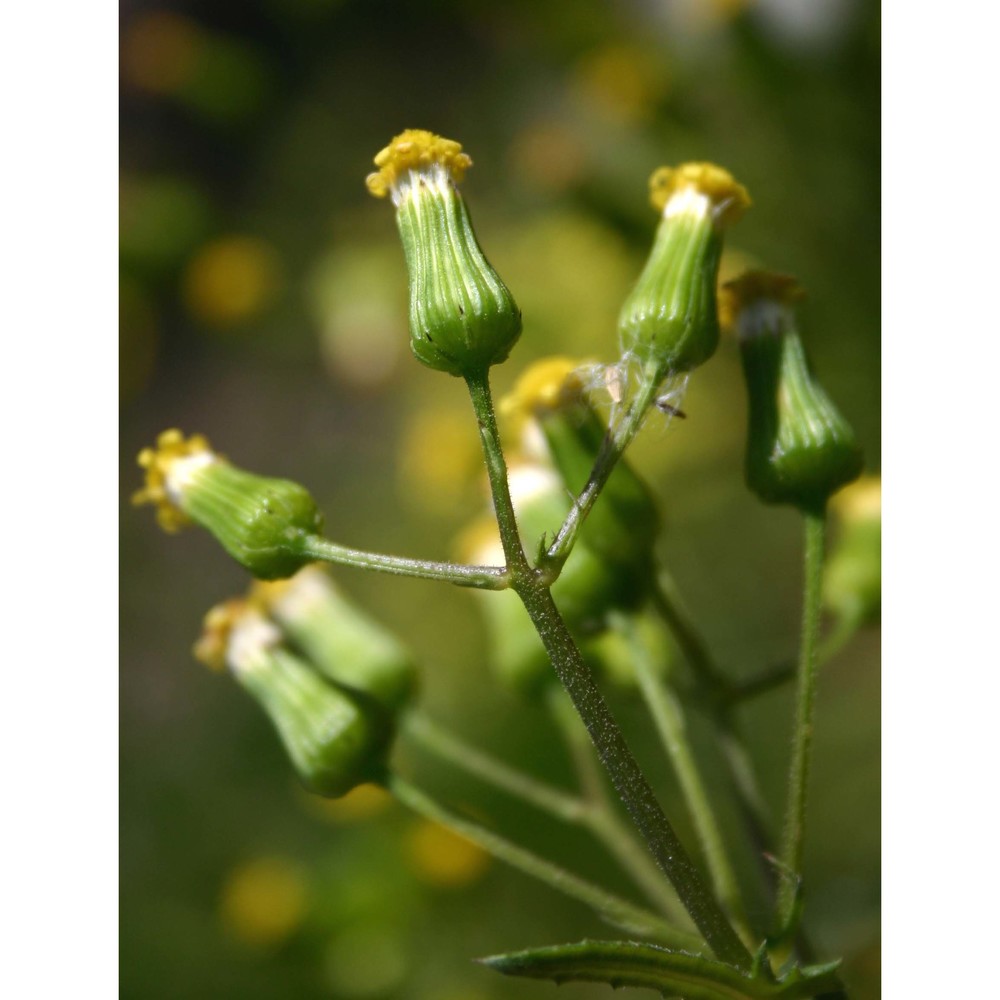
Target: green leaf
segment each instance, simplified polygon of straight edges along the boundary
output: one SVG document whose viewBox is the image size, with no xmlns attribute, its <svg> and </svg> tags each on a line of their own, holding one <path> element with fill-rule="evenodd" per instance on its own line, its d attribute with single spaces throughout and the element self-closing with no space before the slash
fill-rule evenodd
<svg viewBox="0 0 1000 1000">
<path fill-rule="evenodd" d="M 570 981 L 603 982 L 615 988 L 626 986 L 656 989 L 666 998 L 680 997 L 684 1000 L 766 1000 L 771 997 L 786 1000 L 803 1000 L 840 989 L 836 974 L 839 962 L 804 968 L 795 967 L 779 979 L 764 975 L 751 977 L 730 966 L 702 956 L 646 944 L 620 941 L 585 941 L 580 943 L 532 949 L 484 958 L 480 962 L 506 975 L 552 980 L 558 984 Z"/>
</svg>

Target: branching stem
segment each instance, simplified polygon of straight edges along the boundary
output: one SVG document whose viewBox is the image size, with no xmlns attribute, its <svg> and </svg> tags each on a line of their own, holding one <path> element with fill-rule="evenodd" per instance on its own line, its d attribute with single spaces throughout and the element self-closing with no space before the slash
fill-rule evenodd
<svg viewBox="0 0 1000 1000">
<path fill-rule="evenodd" d="M 447 809 L 421 790 L 395 774 L 390 774 L 385 780 L 386 787 L 403 804 L 425 818 L 442 825 L 501 860 L 592 908 L 604 918 L 627 932 L 655 938 L 676 947 L 697 951 L 704 947 L 699 939 L 674 927 L 661 917 L 613 894 L 533 853 L 486 828 Z"/>
</svg>

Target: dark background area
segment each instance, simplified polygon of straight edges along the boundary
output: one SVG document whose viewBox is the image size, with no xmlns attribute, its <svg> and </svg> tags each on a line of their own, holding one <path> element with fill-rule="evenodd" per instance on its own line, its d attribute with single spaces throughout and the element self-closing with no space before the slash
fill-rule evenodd
<svg viewBox="0 0 1000 1000">
<path fill-rule="evenodd" d="M 613 360 L 615 315 L 646 254 L 655 224 L 645 184 L 655 166 L 702 158 L 725 164 L 749 189 L 755 205 L 729 236 L 725 273 L 756 263 L 796 274 L 810 295 L 799 311 L 813 366 L 862 439 L 869 471 L 879 470 L 879 7 L 865 2 L 457 2 L 392 3 L 343 0 L 208 0 L 195 4 L 122 4 L 121 258 L 122 523 L 121 762 L 121 985 L 123 997 L 473 999 L 555 996 L 552 985 L 506 982 L 469 959 L 498 951 L 614 934 L 580 906 L 451 842 L 398 808 L 366 793 L 327 805 L 300 792 L 262 714 L 231 682 L 200 667 L 188 653 L 207 608 L 245 588 L 245 574 L 202 532 L 165 536 L 128 498 L 141 481 L 133 456 L 167 426 L 202 432 L 240 466 L 306 483 L 326 513 L 328 535 L 349 545 L 443 559 L 484 504 L 476 431 L 461 382 L 417 366 L 407 351 L 404 268 L 390 208 L 364 193 L 373 154 L 404 127 L 427 128 L 461 141 L 475 162 L 463 186 L 483 247 L 524 310 L 525 334 L 495 379 L 500 394 L 528 361 L 555 352 Z M 746 405 L 735 344 L 728 342 L 690 381 L 685 420 L 646 428 L 633 457 L 664 500 L 662 552 L 721 663 L 742 677 L 794 654 L 800 605 L 800 523 L 793 510 L 761 507 L 741 484 Z M 806 863 L 808 925 L 824 956 L 843 955 L 856 997 L 878 996 L 879 828 L 878 633 L 866 631 L 823 672 Z M 571 779 L 543 712 L 502 689 L 490 674 L 476 601 L 456 588 L 339 571 L 342 587 L 408 641 L 423 665 L 423 706 L 492 751 L 558 782 Z M 588 839 L 480 789 L 402 745 L 400 768 L 541 852 L 618 889 L 628 888 Z M 789 690 L 756 701 L 741 716 L 773 812 L 780 814 L 790 729 Z M 614 703 L 682 834 L 690 830 L 641 706 L 622 694 Z M 695 717 L 693 732 L 711 777 L 718 772 L 709 734 Z M 606 996 L 607 988 L 571 986 L 558 995 Z"/>
</svg>

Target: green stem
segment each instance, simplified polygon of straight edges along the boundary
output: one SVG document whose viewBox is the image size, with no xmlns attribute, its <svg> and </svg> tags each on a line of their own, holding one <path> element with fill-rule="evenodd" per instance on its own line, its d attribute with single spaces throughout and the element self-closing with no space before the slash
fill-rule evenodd
<svg viewBox="0 0 1000 1000">
<path fill-rule="evenodd" d="M 590 804 L 596 806 L 607 803 L 608 799 L 599 762 L 595 758 L 590 738 L 565 690 L 558 686 L 552 686 L 546 691 L 547 698 L 546 703 L 551 717 L 556 725 L 574 769 L 584 799 Z"/>
<path fill-rule="evenodd" d="M 585 801 L 585 812 L 581 820 L 605 846 L 651 901 L 674 921 L 689 923 L 690 918 L 667 879 L 657 866 L 642 843 L 638 841 L 616 811 L 606 792 L 601 769 L 588 733 L 565 691 L 560 687 L 553 686 L 549 689 L 547 703 L 573 764 Z"/>
<path fill-rule="evenodd" d="M 804 595 L 802 629 L 798 667 L 796 706 L 792 759 L 789 776 L 787 801 L 780 859 L 787 873 L 781 880 L 777 908 L 780 934 L 788 934 L 794 927 L 799 907 L 806 805 L 812 746 L 818 667 L 817 649 L 821 610 L 821 590 L 825 535 L 825 508 L 819 512 L 805 512 Z"/>
<path fill-rule="evenodd" d="M 745 941 L 749 940 L 749 927 L 736 876 L 728 858 L 721 832 L 687 736 L 685 716 L 681 704 L 657 674 L 646 647 L 637 637 L 634 627 L 626 616 L 616 616 L 618 627 L 627 635 L 633 655 L 632 660 L 643 697 L 652 716 L 665 751 L 672 764 L 694 824 L 716 894 L 736 923 Z"/>
<path fill-rule="evenodd" d="M 545 555 L 543 568 L 550 582 L 555 579 L 569 555 L 585 520 L 621 457 L 635 438 L 656 395 L 658 384 L 647 379 L 640 394 L 631 401 L 621 422 L 606 435 L 588 480 L 573 504 Z"/>
<path fill-rule="evenodd" d="M 698 951 L 702 947 L 699 939 L 674 927 L 658 916 L 603 889 L 511 842 L 497 834 L 451 811 L 399 776 L 391 773 L 385 780 L 387 789 L 403 804 L 425 818 L 442 825 L 508 864 L 589 906 L 610 922 L 628 932 L 657 938 L 675 946 Z"/>
<path fill-rule="evenodd" d="M 504 791 L 527 802 L 565 822 L 582 823 L 589 806 L 579 798 L 522 772 L 496 759 L 454 735 L 420 712 L 411 712 L 405 717 L 405 731 L 429 752 Z"/>
<path fill-rule="evenodd" d="M 480 376 L 468 376 L 466 380 L 477 419 L 483 451 L 485 456 L 503 550 L 512 578 L 526 579 L 533 574 L 522 546 L 508 484 L 506 461 L 501 447 L 489 382 L 488 373 L 484 373 Z"/>
<path fill-rule="evenodd" d="M 615 789 L 646 842 L 656 862 L 670 880 L 693 921 L 719 959 L 749 971 L 753 960 L 677 837 L 638 764 L 551 597 L 548 586 L 527 563 L 519 537 L 488 384 L 488 374 L 466 378 L 478 422 L 498 522 L 513 589 L 517 592 L 536 628 L 556 672 L 587 729 Z M 639 414 L 626 420 L 634 429 L 621 431 L 634 437 L 645 412 L 634 403 L 630 412 Z"/>
<path fill-rule="evenodd" d="M 517 591 L 538 631 L 555 670 L 584 723 L 613 785 L 658 864 L 670 881 L 695 924 L 719 959 L 746 971 L 752 966 L 751 956 L 731 925 L 678 838 L 626 742 L 619 726 L 595 682 L 547 589 L 539 586 L 517 586 Z"/>
<path fill-rule="evenodd" d="M 302 553 L 316 560 L 383 572 L 397 575 L 450 582 L 459 586 L 491 590 L 501 590 L 509 587 L 509 577 L 505 567 L 485 566 L 471 566 L 398 557 L 348 548 L 318 536 L 306 536 L 302 542 Z"/>
</svg>

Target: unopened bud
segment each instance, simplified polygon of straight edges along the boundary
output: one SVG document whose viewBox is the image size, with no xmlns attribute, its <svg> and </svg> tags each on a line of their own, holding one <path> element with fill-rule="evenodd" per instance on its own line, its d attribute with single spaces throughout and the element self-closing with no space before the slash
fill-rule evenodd
<svg viewBox="0 0 1000 1000">
<path fill-rule="evenodd" d="M 824 605 L 841 620 L 860 625 L 877 621 L 880 615 L 881 595 L 881 485 L 879 476 L 868 476 L 850 485 L 832 498 L 830 508 L 835 528 L 835 538 L 825 565 L 823 585 Z"/>
<path fill-rule="evenodd" d="M 820 510 L 835 491 L 861 474 L 863 458 L 852 429 L 810 373 L 791 304 L 803 295 L 794 279 L 765 272 L 751 272 L 725 285 L 725 316 L 730 317 L 738 332 L 749 399 L 748 441 L 745 472 L 749 487 L 765 502 L 791 504 L 805 510 Z"/>
<path fill-rule="evenodd" d="M 207 529 L 237 561 L 259 579 L 287 578 L 311 560 L 301 552 L 303 539 L 322 530 L 322 517 L 308 491 L 290 480 L 263 477 L 238 469 L 212 450 L 206 438 L 198 434 L 186 439 L 179 430 L 167 430 L 160 435 L 155 448 L 145 448 L 138 456 L 138 464 L 145 469 L 145 486 L 132 497 L 135 504 L 155 504 L 160 525 L 171 532 L 193 522 Z"/>
<path fill-rule="evenodd" d="M 392 634 L 347 600 L 326 571 L 314 565 L 303 569 L 287 581 L 255 584 L 252 599 L 261 605 L 320 672 L 338 684 L 375 701 L 392 716 L 413 696 L 416 683 L 416 669 L 410 654 Z"/>
<path fill-rule="evenodd" d="M 246 601 L 230 601 L 213 609 L 206 617 L 204 634 L 195 647 L 196 656 L 214 668 L 227 667 L 239 683 L 254 697 L 271 719 L 301 780 L 311 790 L 329 797 L 341 797 L 355 787 L 381 776 L 389 732 L 386 726 L 347 693 L 328 683 L 309 665 L 283 647 L 281 630 Z"/>
<path fill-rule="evenodd" d="M 675 168 L 661 167 L 650 178 L 651 201 L 661 212 L 661 221 L 645 268 L 622 308 L 619 319 L 619 331 L 623 353 L 634 355 L 642 365 L 644 383 L 655 387 L 669 374 L 688 371 L 705 362 L 715 351 L 719 336 L 716 300 L 716 286 L 725 228 L 737 221 L 751 203 L 747 191 L 726 170 L 709 163 L 687 163 Z"/>
<path fill-rule="evenodd" d="M 582 491 L 606 442 L 608 428 L 588 400 L 587 377 L 594 366 L 565 357 L 551 357 L 534 363 L 525 370 L 509 395 L 500 402 L 500 412 L 528 441 L 538 428 L 544 438 L 547 455 L 556 467 L 567 491 L 575 497 Z M 626 567 L 638 575 L 648 570 L 653 548 L 660 526 L 659 511 L 649 488 L 623 457 L 617 463 L 581 530 L 580 540 L 602 559 L 613 565 Z"/>
<path fill-rule="evenodd" d="M 467 208 L 457 186 L 472 161 L 458 143 L 422 130 L 406 130 L 374 157 L 378 171 L 367 176 L 368 190 L 377 197 L 392 196 L 409 274 L 409 319 L 413 354 L 426 366 L 461 377 L 481 376 L 493 365 L 505 360 L 521 333 L 521 315 L 513 297 L 486 258 L 477 241 Z"/>
</svg>

